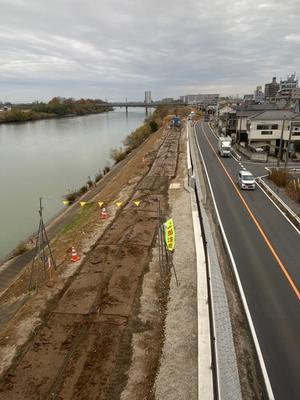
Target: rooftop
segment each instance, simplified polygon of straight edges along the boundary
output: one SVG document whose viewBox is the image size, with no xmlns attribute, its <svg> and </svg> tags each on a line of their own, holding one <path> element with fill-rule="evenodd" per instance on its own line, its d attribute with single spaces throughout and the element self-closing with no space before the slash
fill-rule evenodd
<svg viewBox="0 0 300 400">
<path fill-rule="evenodd" d="M 251 117 L 251 119 L 256 120 L 278 120 L 289 119 L 293 119 L 296 117 L 300 116 L 300 115 L 292 111 L 286 110 L 268 110 L 256 114 Z"/>
</svg>

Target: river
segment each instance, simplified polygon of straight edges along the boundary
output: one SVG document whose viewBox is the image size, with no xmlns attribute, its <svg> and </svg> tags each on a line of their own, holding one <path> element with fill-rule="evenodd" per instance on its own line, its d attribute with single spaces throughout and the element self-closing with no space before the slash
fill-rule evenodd
<svg viewBox="0 0 300 400">
<path fill-rule="evenodd" d="M 44 120 L 32 122 L 0 125 L 0 260 L 4 258 L 18 243 L 37 230 L 39 222 L 38 210 L 39 206 L 39 197 L 43 198 L 44 213 L 45 221 L 49 220 L 63 208 L 62 196 L 73 190 L 78 189 L 86 183 L 89 175 L 93 180 L 99 170 L 103 169 L 109 162 L 111 149 L 121 146 L 122 142 L 126 135 L 142 124 L 145 117 L 144 109 L 130 109 L 127 115 L 125 110 L 116 109 L 112 112 L 80 117 Z"/>
</svg>

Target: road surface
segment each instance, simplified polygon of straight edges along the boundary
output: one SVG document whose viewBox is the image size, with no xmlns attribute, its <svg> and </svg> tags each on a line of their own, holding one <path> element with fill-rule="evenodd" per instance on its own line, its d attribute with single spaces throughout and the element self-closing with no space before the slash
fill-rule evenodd
<svg viewBox="0 0 300 400">
<path fill-rule="evenodd" d="M 220 158 L 217 154 L 217 139 L 207 123 L 196 123 L 195 132 L 207 171 L 219 213 L 238 271 L 247 301 L 274 396 L 276 400 L 295 400 L 300 398 L 300 296 L 299 292 L 300 284 L 300 262 L 299 253 L 300 239 L 299 232 L 290 224 L 262 191 L 258 186 L 255 191 L 241 191 L 236 184 L 238 173 L 242 168 L 238 161 L 232 158 Z M 256 165 L 247 164 L 247 169 L 251 171 L 255 177 L 265 174 L 263 168 Z"/>
</svg>

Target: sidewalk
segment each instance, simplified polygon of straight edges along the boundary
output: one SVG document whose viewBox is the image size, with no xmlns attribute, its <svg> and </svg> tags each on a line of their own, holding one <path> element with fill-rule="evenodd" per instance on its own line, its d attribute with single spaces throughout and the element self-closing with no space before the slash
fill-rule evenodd
<svg viewBox="0 0 300 400">
<path fill-rule="evenodd" d="M 176 240 L 174 258 L 174 262 L 180 287 L 176 286 L 174 274 L 172 273 L 165 325 L 165 340 L 162 352 L 160 368 L 155 383 L 155 399 L 160 400 L 198 400 L 198 372 L 197 318 L 197 266 L 190 194 L 185 188 L 187 175 L 185 139 L 185 131 L 181 136 L 181 145 L 176 177 L 169 191 L 169 202 L 171 210 L 171 216 L 174 220 Z M 208 395 L 205 399 L 211 399 Z"/>
</svg>

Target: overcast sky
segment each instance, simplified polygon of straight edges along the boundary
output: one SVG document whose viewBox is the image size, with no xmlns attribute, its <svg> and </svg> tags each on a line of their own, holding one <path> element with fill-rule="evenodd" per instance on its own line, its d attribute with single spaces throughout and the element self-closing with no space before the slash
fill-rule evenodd
<svg viewBox="0 0 300 400">
<path fill-rule="evenodd" d="M 153 99 L 178 96 L 193 93 L 218 93 L 226 95 L 252 93 L 256 85 L 263 85 L 271 80 L 272 76 L 283 77 L 293 72 L 300 73 L 300 0 L 123 0 L 0 0 L 0 101 L 20 101 L 47 100 L 56 95 L 67 97 L 89 97 L 113 100 L 143 100 L 145 90 L 151 90 Z"/>
</svg>

